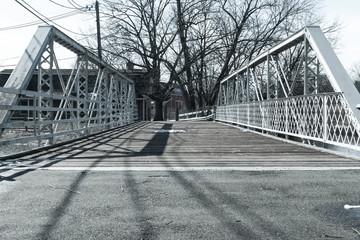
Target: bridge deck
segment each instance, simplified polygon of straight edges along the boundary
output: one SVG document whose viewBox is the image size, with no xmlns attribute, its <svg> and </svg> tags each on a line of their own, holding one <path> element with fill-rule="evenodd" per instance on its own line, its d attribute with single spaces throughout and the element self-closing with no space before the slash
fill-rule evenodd
<svg viewBox="0 0 360 240">
<path fill-rule="evenodd" d="M 357 161 L 317 151 L 220 124 L 209 122 L 166 122 L 162 123 L 138 123 L 122 129 L 116 129 L 60 147 L 15 160 L 12 164 L 8 161 L 0 169 L 0 226 L 2 239 L 102 239 L 326 239 L 331 238 L 358 239 L 358 228 L 359 212 L 344 209 L 345 204 L 358 205 L 359 195 L 359 171 L 186 171 L 178 172 L 172 171 L 168 167 L 197 168 L 215 167 L 219 169 L 241 167 L 342 166 L 360 166 Z M 145 171 L 123 171 L 113 167 L 146 167 Z M 160 129 L 185 130 L 177 133 L 154 133 Z M 37 167 L 54 168 L 49 171 L 37 170 Z M 96 166 L 103 170 L 108 166 L 110 171 L 97 171 Z M 164 171 L 155 168 L 162 167 Z"/>
<path fill-rule="evenodd" d="M 150 167 L 161 168 L 195 168 L 217 168 L 268 167 L 279 167 L 283 168 L 290 167 L 360 167 L 360 161 L 331 154 L 257 134 L 252 132 L 213 122 L 141 122 L 124 128 L 116 129 L 46 151 L 33 154 L 10 164 L 14 166 L 49 167 L 53 168 L 64 167 L 118 167 L 122 168 L 137 167 L 146 168 Z"/>
</svg>

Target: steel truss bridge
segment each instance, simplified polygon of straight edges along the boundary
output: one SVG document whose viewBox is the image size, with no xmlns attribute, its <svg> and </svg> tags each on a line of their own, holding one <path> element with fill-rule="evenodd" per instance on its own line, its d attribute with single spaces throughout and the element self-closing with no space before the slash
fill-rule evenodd
<svg viewBox="0 0 360 240">
<path fill-rule="evenodd" d="M 329 148 L 333 148 L 350 153 L 354 150 L 359 152 L 360 130 L 359 126 L 360 113 L 356 106 L 360 101 L 360 96 L 349 76 L 337 57 L 328 41 L 319 27 L 306 27 L 254 59 L 244 67 L 236 71 L 222 81 L 218 99 L 218 106 L 216 112 L 216 120 L 231 123 L 272 134 L 283 136 L 287 138 L 300 140 L 306 143 Z"/>
<path fill-rule="evenodd" d="M 137 118 L 134 83 L 133 81 L 90 52 L 84 47 L 54 27 L 50 26 L 40 26 L 25 51 L 19 62 L 4 86 L 0 88 L 0 122 L 1 136 L 0 145 L 6 150 L 8 145 L 13 145 L 12 151 L 16 151 L 17 145 L 19 149 L 50 145 L 98 132 L 111 128 L 128 124 L 134 122 Z M 64 78 L 64 71 L 56 54 L 65 51 L 66 57 L 73 56 L 76 61 L 72 69 L 67 69 L 68 73 Z M 35 72 L 38 78 L 32 81 Z M 29 90 L 29 85 L 33 85 L 33 90 Z"/>
<path fill-rule="evenodd" d="M 229 123 L 321 147 L 334 148 L 347 152 L 359 151 L 360 112 L 357 108 L 360 96 L 351 80 L 319 27 L 306 27 L 254 59 L 244 67 L 236 71 L 221 81 L 218 104 L 213 118 L 217 121 Z M 24 54 L 4 86 L 0 88 L 0 146 L 5 154 L 15 151 L 51 145 L 83 137 L 112 128 L 126 125 L 137 121 L 137 110 L 135 96 L 134 82 L 63 33 L 52 26 L 40 26 L 34 36 Z M 66 75 L 58 57 L 58 49 L 65 50 L 77 60 Z M 188 114 L 184 118 L 193 117 Z"/>
</svg>

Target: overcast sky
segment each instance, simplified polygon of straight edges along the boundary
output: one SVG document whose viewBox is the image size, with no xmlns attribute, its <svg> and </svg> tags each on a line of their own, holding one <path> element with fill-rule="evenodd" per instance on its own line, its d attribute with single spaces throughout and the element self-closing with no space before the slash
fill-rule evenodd
<svg viewBox="0 0 360 240">
<path fill-rule="evenodd" d="M 4 30 L 8 27 L 15 26 L 21 24 L 37 21 L 38 19 L 13 0 L 0 0 L 0 7 L 1 11 L 0 18 L 0 69 L 4 68 L 4 64 L 8 68 L 12 68 L 22 54 L 37 28 L 36 26 L 8 30 Z M 360 0 L 324 0 L 323 3 L 322 13 L 330 20 L 336 17 L 341 21 L 344 27 L 340 34 L 340 47 L 336 51 L 341 61 L 346 69 L 350 69 L 353 63 L 360 62 Z M 74 9 L 68 9 L 57 5 L 51 2 L 57 2 L 72 8 L 72 6 L 68 3 L 73 1 L 56 0 L 37 0 L 35 1 L 27 0 L 27 2 L 45 16 L 50 17 L 56 16 L 65 13 L 70 12 Z M 56 21 L 60 25 L 74 32 L 87 32 L 90 26 L 95 26 L 95 20 L 92 14 L 79 14 Z M 74 1 L 81 6 L 90 5 L 95 1 L 89 0 L 74 0 Z M 59 29 L 75 39 L 81 38 L 81 36 L 74 34 L 63 29 Z M 74 4 L 77 8 L 79 6 Z"/>
<path fill-rule="evenodd" d="M 349 69 L 356 62 L 360 62 L 360 4 L 360 0 L 324 0 L 323 4 L 324 4 L 323 14 L 329 19 L 337 17 L 343 25 L 343 29 L 340 33 L 340 45 L 338 50 L 336 50 L 338 56 L 346 69 Z"/>
</svg>

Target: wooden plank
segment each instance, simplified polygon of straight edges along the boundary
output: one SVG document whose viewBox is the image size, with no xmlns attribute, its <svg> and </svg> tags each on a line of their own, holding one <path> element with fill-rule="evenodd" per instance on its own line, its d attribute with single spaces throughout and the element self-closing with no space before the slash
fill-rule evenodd
<svg viewBox="0 0 360 240">
<path fill-rule="evenodd" d="M 187 167 L 318 167 L 360 167 L 360 161 L 322 152 L 317 150 L 286 142 L 221 124 L 212 122 L 151 122 L 128 132 L 113 130 L 85 139 L 40 153 L 29 155 L 18 164 L 30 163 L 35 167 L 47 166 L 58 167 Z M 173 129 L 184 130 L 184 133 L 155 133 L 160 129 Z"/>
</svg>

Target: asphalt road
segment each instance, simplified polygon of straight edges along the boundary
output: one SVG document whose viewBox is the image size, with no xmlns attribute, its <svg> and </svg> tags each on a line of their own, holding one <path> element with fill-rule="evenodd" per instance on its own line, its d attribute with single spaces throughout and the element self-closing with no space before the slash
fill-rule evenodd
<svg viewBox="0 0 360 240">
<path fill-rule="evenodd" d="M 287 239 L 360 239 L 360 210 L 344 210 L 344 204 L 360 205 L 360 193 L 359 188 L 360 170 L 334 171 L 198 171 L 178 172 L 164 171 L 160 172 L 150 171 L 90 171 L 26 170 L 4 170 L 0 171 L 0 239 Z"/>
</svg>

